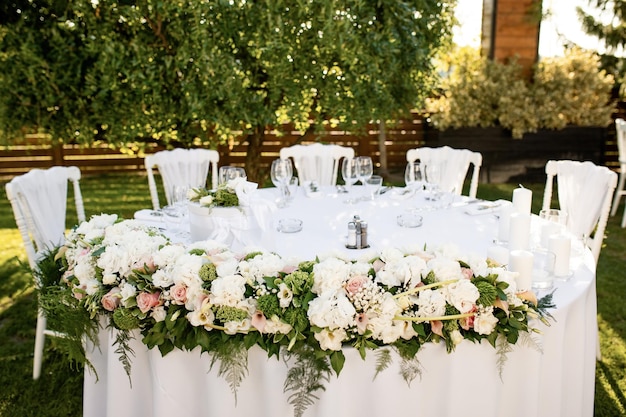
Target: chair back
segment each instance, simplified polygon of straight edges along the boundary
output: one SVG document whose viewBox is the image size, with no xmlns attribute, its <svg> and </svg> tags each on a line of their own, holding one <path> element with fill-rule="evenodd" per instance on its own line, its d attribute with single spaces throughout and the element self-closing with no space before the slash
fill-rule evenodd
<svg viewBox="0 0 626 417">
<path fill-rule="evenodd" d="M 200 149 L 182 149 L 178 149 L 159 151 L 154 154 L 146 156 L 144 162 L 147 173 L 149 189 L 154 210 L 159 210 L 160 205 L 156 183 L 154 177 L 153 169 L 156 167 L 161 175 L 166 198 L 167 204 L 171 204 L 172 194 L 172 187 L 177 186 L 206 187 L 209 170 L 211 170 L 212 184 L 213 189 L 217 188 L 218 182 L 217 166 L 219 161 L 219 154 L 216 150 Z"/>
<path fill-rule="evenodd" d="M 39 169 L 34 169 L 25 174 L 16 177 L 6 184 L 6 192 L 12 208 L 17 226 L 22 238 L 31 268 L 36 266 L 37 254 L 44 250 L 53 248 L 64 243 L 66 225 L 67 203 L 67 191 L 68 181 L 72 182 L 78 222 L 83 222 L 85 218 L 83 202 L 79 184 L 81 174 L 79 168 L 74 166 L 68 167 L 57 166 L 45 170 Z"/>
<path fill-rule="evenodd" d="M 615 121 L 616 131 L 616 135 L 619 158 L 620 168 L 622 172 L 626 172 L 626 121 L 618 117 Z"/>
<path fill-rule="evenodd" d="M 321 186 L 336 185 L 339 166 L 341 158 L 345 158 L 349 159 L 354 158 L 354 149 L 350 147 L 346 147 L 333 144 L 327 144 L 316 143 L 308 145 L 295 145 L 280 149 L 280 159 L 292 158 L 301 184 L 308 181 L 315 181 Z"/>
<path fill-rule="evenodd" d="M 414 162 L 418 160 L 426 166 L 433 164 L 441 166 L 445 165 L 445 169 L 442 173 L 442 181 L 446 182 L 446 189 L 453 189 L 456 194 L 460 195 L 463 189 L 463 185 L 471 163 L 473 168 L 468 196 L 472 198 L 476 198 L 480 170 L 482 163 L 482 153 L 472 151 L 465 149 L 455 149 L 448 146 L 434 148 L 422 147 L 408 150 L 406 154 L 407 162 Z"/>
<path fill-rule="evenodd" d="M 551 160 L 546 163 L 545 171 L 547 175 L 542 207 L 545 211 L 550 208 L 552 198 L 553 184 L 556 177 L 559 208 L 567 213 L 567 228 L 570 233 L 579 238 L 583 239 L 591 250 L 597 263 L 601 249 L 614 191 L 617 184 L 617 174 L 605 166 L 598 166 L 591 162 L 564 160 L 557 161 Z"/>
</svg>

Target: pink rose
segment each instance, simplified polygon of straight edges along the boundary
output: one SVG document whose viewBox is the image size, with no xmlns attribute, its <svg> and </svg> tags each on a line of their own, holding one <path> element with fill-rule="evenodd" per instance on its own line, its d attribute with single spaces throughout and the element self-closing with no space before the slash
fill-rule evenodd
<svg viewBox="0 0 626 417">
<path fill-rule="evenodd" d="M 160 304 L 160 292 L 158 291 L 153 293 L 149 293 L 143 292 L 138 295 L 136 299 L 137 305 L 142 313 L 146 313 L 152 308 Z"/>
<path fill-rule="evenodd" d="M 183 283 L 178 283 L 176 284 L 170 288 L 169 292 L 171 297 L 176 304 L 184 304 L 187 300 L 187 296 L 186 294 L 187 290 L 187 286 Z"/>
<path fill-rule="evenodd" d="M 346 284 L 345 287 L 346 292 L 350 295 L 354 295 L 355 294 L 363 288 L 368 280 L 366 277 L 362 276 L 357 276 L 350 278 Z"/>
<path fill-rule="evenodd" d="M 285 265 L 281 272 L 288 274 L 292 273 L 293 272 L 297 269 L 297 266 L 291 265 Z"/>
<path fill-rule="evenodd" d="M 120 290 L 117 286 L 109 291 L 106 295 L 104 295 L 101 301 L 103 308 L 108 311 L 112 311 L 116 309 L 119 305 L 121 300 Z"/>
</svg>

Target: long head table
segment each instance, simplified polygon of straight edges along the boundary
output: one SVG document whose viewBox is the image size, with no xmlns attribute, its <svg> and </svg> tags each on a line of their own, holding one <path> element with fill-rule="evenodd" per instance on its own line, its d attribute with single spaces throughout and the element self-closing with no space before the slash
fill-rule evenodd
<svg viewBox="0 0 626 417">
<path fill-rule="evenodd" d="M 595 265 L 590 252 L 575 244 L 570 265 L 574 274 L 569 280 L 555 282 L 553 319 L 550 328 L 538 323 L 542 333 L 535 336 L 540 348 L 517 343 L 508 354 L 503 373 L 499 372 L 497 352 L 490 344 L 464 341 L 449 355 L 443 343 L 425 345 L 418 353 L 422 374 L 409 385 L 400 376 L 400 361 L 394 361 L 391 367 L 376 375 L 376 355 L 370 353 L 364 361 L 353 348 L 345 349 L 346 363 L 339 377 L 325 382 L 325 390 L 316 402 L 305 411 L 304 416 L 461 416 L 569 416 L 593 416 L 596 343 L 597 339 Z M 84 391 L 84 416 L 150 416 L 291 416 L 295 413 L 282 389 L 289 366 L 256 348 L 249 350 L 248 373 L 235 398 L 226 380 L 218 375 L 217 365 L 211 369 L 209 357 L 197 350 L 188 352 L 176 350 L 163 357 L 158 350 L 147 350 L 138 333 L 130 345 L 134 351 L 130 379 L 114 351 L 115 334 L 107 329 L 100 333 L 100 347 L 92 350 L 89 355 L 99 379 L 86 367 Z M 410 196 L 391 191 L 372 200 L 349 204 L 345 202 L 348 196 L 333 189 L 324 189 L 314 195 L 307 195 L 301 190 L 291 204 L 274 212 L 273 225 L 281 219 L 297 218 L 303 221 L 302 231 L 295 233 L 281 233 L 273 229 L 268 241 L 281 256 L 308 259 L 320 254 L 340 253 L 356 258 L 390 247 L 454 244 L 463 252 L 471 252 L 484 257 L 496 237 L 498 225 L 497 211 L 485 210 L 485 214 L 475 215 L 471 203 L 458 196 L 448 207 L 433 209 L 420 195 Z M 349 222 L 355 215 L 368 222 L 368 249 L 355 250 L 345 248 Z M 408 212 L 424 217 L 421 227 L 405 228 L 397 225 L 397 216 Z M 277 195 L 276 189 L 264 189 L 260 194 L 273 200 Z M 536 242 L 539 218 L 533 217 L 533 235 Z"/>
</svg>

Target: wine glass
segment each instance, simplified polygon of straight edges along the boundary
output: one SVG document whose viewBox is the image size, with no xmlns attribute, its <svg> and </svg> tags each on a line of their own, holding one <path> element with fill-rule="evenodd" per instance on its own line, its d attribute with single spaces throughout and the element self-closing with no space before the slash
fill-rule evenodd
<svg viewBox="0 0 626 417">
<path fill-rule="evenodd" d="M 359 180 L 358 161 L 354 158 L 345 158 L 342 162 L 341 172 L 344 182 L 347 186 L 347 190 L 349 193 L 352 189 L 352 186 Z M 349 198 L 343 202 L 350 203 L 355 202 L 355 199 Z"/>
<path fill-rule="evenodd" d="M 277 159 L 272 162 L 271 169 L 271 179 L 273 184 L 279 189 L 280 193 L 280 199 L 278 203 L 279 207 L 283 207 L 286 205 L 287 197 L 287 187 L 288 181 L 292 178 L 293 174 L 293 169 L 292 164 L 290 159 Z"/>
<path fill-rule="evenodd" d="M 406 186 L 411 190 L 422 190 L 424 181 L 422 169 L 420 163 L 416 161 L 408 163 L 405 170 L 405 182 Z"/>
<path fill-rule="evenodd" d="M 364 187 L 365 188 L 367 180 L 373 175 L 373 163 L 371 157 L 367 156 L 360 156 L 356 158 L 357 162 L 357 168 L 359 180 Z M 368 199 L 364 195 L 362 199 Z"/>
<path fill-rule="evenodd" d="M 371 157 L 367 156 L 360 156 L 356 158 L 357 162 L 357 167 L 358 177 L 362 185 L 365 185 L 367 179 L 369 179 L 373 174 L 373 163 Z"/>
<path fill-rule="evenodd" d="M 234 179 L 238 178 L 242 178 L 246 179 L 247 177 L 246 173 L 244 168 L 240 167 L 230 166 L 223 166 L 219 168 L 219 184 L 225 184 Z"/>
</svg>

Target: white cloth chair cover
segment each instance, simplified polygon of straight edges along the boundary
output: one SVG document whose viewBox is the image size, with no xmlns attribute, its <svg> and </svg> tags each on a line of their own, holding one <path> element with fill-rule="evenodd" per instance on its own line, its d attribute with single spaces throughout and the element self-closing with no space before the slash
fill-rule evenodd
<svg viewBox="0 0 626 417">
<path fill-rule="evenodd" d="M 463 185 L 471 163 L 473 165 L 473 169 L 468 197 L 476 198 L 480 168 L 482 164 L 482 156 L 479 152 L 475 152 L 465 149 L 455 149 L 448 146 L 434 148 L 424 147 L 408 150 L 406 155 L 408 163 L 418 160 L 425 166 L 435 164 L 442 167 L 445 165 L 445 169 L 442 169 L 441 183 L 439 184 L 442 189 L 451 191 L 458 195 L 462 194 Z"/>
<path fill-rule="evenodd" d="M 567 160 L 557 161 L 547 161 L 546 168 L 547 177 L 542 209 L 549 209 L 551 204 L 553 184 L 555 175 L 557 180 L 559 208 L 567 213 L 567 228 L 576 237 L 585 239 L 597 263 L 600 252 L 613 195 L 617 182 L 617 174 L 606 167 L 596 165 L 588 161 L 584 162 Z"/>
<path fill-rule="evenodd" d="M 6 186 L 6 193 L 12 207 L 17 226 L 22 238 L 31 270 L 36 268 L 39 254 L 64 243 L 66 222 L 67 204 L 67 189 L 68 181 L 73 182 L 74 198 L 78 222 L 83 222 L 85 218 L 83 202 L 79 184 L 81 174 L 78 167 L 62 167 L 58 166 L 46 170 L 34 169 L 23 175 L 13 178 Z M 47 329 L 46 319 L 42 312 L 38 310 L 33 369 L 33 379 L 39 379 L 41 368 L 45 335 L 61 336 L 61 334 Z"/>
<path fill-rule="evenodd" d="M 354 149 L 332 144 L 328 145 L 317 143 L 307 145 L 295 145 L 280 149 L 280 159 L 293 158 L 294 166 L 301 184 L 315 181 L 321 186 L 336 185 L 339 166 L 341 158 L 354 158 Z"/>
<path fill-rule="evenodd" d="M 145 157 L 145 163 L 152 203 L 155 210 L 159 209 L 160 205 L 156 183 L 154 179 L 153 168 L 156 167 L 161 175 L 167 203 L 171 204 L 171 191 L 174 186 L 206 187 L 209 170 L 211 168 L 212 186 L 213 189 L 217 188 L 218 182 L 218 178 L 217 165 L 219 161 L 219 154 L 216 150 L 200 149 L 180 149 L 160 151 Z"/>
<path fill-rule="evenodd" d="M 619 162 L 620 166 L 618 183 L 612 204 L 611 215 L 612 216 L 616 214 L 620 201 L 622 196 L 626 195 L 626 191 L 625 187 L 626 183 L 626 121 L 620 118 L 615 120 L 616 136 L 619 157 Z M 621 225 L 622 228 L 626 227 L 626 207 L 625 207 Z"/>
</svg>

